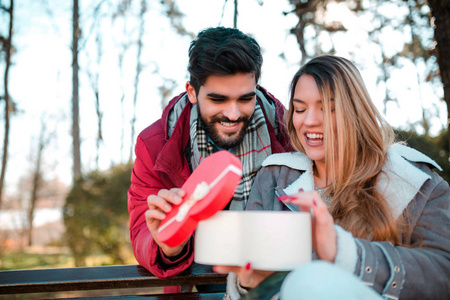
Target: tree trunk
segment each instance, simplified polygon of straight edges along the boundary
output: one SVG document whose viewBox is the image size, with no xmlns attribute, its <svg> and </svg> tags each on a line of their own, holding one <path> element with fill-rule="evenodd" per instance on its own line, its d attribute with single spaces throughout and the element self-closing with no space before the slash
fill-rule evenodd
<svg viewBox="0 0 450 300">
<path fill-rule="evenodd" d="M 72 62 L 73 87 L 72 100 L 72 120 L 73 122 L 72 127 L 73 149 L 73 181 L 78 180 L 81 176 L 80 132 L 79 127 L 79 88 L 78 75 L 79 71 L 78 58 L 78 42 L 80 37 L 79 20 L 79 0 L 74 0 L 73 5 L 73 29 L 72 52 L 73 61 Z"/>
<path fill-rule="evenodd" d="M 99 169 L 100 146 L 103 140 L 102 129 L 102 122 L 103 114 L 101 110 L 100 103 L 99 75 L 99 71 L 98 70 L 92 73 L 88 69 L 88 74 L 91 86 L 93 90 L 95 98 L 95 109 L 97 117 L 97 127 L 96 150 L 96 168 Z M 96 38 L 97 48 L 97 58 L 96 65 L 100 68 L 102 53 L 102 40 L 99 31 Z"/>
<path fill-rule="evenodd" d="M 134 85 L 133 111 L 133 115 L 131 121 L 131 146 L 129 159 L 129 163 L 132 163 L 135 138 L 135 132 L 136 112 L 137 98 L 138 94 L 139 80 L 142 69 L 141 55 L 143 46 L 143 36 L 145 28 L 145 20 L 144 18 L 147 7 L 146 0 L 142 0 L 141 3 L 140 17 L 139 21 L 140 23 L 139 27 L 139 31 L 137 43 L 138 48 L 136 69 Z"/>
<path fill-rule="evenodd" d="M 437 48 L 437 59 L 439 66 L 441 79 L 444 87 L 444 99 L 447 105 L 447 114 L 448 120 L 447 124 L 448 144 L 447 142 L 448 149 L 446 150 L 450 151 L 450 131 L 449 127 L 450 121 L 450 0 L 428 0 L 431 10 L 432 15 L 435 19 L 435 39 L 437 43 L 436 50 Z"/>
<path fill-rule="evenodd" d="M 100 100 L 99 77 L 99 73 L 97 72 L 95 80 L 95 103 L 97 118 L 97 128 L 98 126 L 96 145 L 97 150 L 96 159 L 96 166 L 98 170 L 99 168 L 99 164 L 100 146 L 103 141 L 102 127 L 103 113 L 101 110 L 100 104 Z M 100 33 L 97 39 L 98 55 L 97 59 L 98 59 L 97 63 L 99 67 L 101 63 L 102 50 L 102 47 Z"/>
<path fill-rule="evenodd" d="M 13 15 L 14 1 L 10 0 L 10 4 L 8 12 L 9 14 L 9 26 L 8 35 L 5 45 L 4 43 L 5 51 L 5 61 L 4 84 L 5 117 L 4 132 L 3 150 L 2 163 L 2 167 L 0 175 L 0 208 L 1 208 L 3 196 L 3 191 L 5 179 L 7 165 L 8 155 L 9 137 L 10 129 L 10 113 L 11 109 L 8 85 L 9 73 L 11 62 L 12 43 L 13 25 Z"/>
<path fill-rule="evenodd" d="M 31 246 L 33 242 L 32 238 L 33 224 L 34 214 L 36 203 L 38 199 L 38 193 L 40 189 L 42 176 L 41 171 L 41 167 L 42 155 L 44 148 L 48 141 L 45 140 L 46 128 L 44 118 L 42 118 L 41 125 L 41 132 L 39 138 L 37 154 L 34 172 L 33 171 L 32 190 L 30 200 L 30 204 L 28 212 L 28 246 Z"/>
<path fill-rule="evenodd" d="M 96 108 L 97 120 L 97 125 L 98 129 L 96 143 L 97 152 L 96 157 L 96 166 L 98 170 L 99 168 L 99 161 L 100 149 L 100 145 L 103 140 L 102 131 L 102 119 L 103 113 L 101 112 L 100 105 L 100 93 L 97 86 L 97 89 L 95 93 L 96 103 L 95 103 Z M 97 75 L 97 82 L 98 80 L 98 73 Z"/>
<path fill-rule="evenodd" d="M 125 155 L 124 151 L 125 151 L 124 145 L 125 141 L 125 109 L 124 105 L 125 97 L 125 92 L 123 80 L 124 76 L 123 65 L 125 55 L 128 50 L 129 46 L 129 42 L 125 42 L 121 45 L 122 49 L 118 57 L 120 74 L 121 82 L 120 86 L 121 94 L 120 101 L 121 123 L 121 129 L 120 142 L 121 140 L 120 149 L 120 162 L 121 162 L 125 159 Z M 124 22 L 124 31 L 125 33 L 126 24 L 125 19 Z"/>
<path fill-rule="evenodd" d="M 234 28 L 237 28 L 238 11 L 238 0 L 234 0 L 234 22 L 233 24 Z"/>
<path fill-rule="evenodd" d="M 303 2 L 304 1 L 289 0 L 290 4 L 294 7 L 292 11 L 284 14 L 286 15 L 293 12 L 298 18 L 298 22 L 295 27 L 291 28 L 290 33 L 295 35 L 298 43 L 301 54 L 301 58 L 300 65 L 304 65 L 308 57 L 308 54 L 306 50 L 304 34 L 305 28 L 308 24 L 315 24 L 314 17 L 313 18 L 314 13 L 317 9 L 317 7 L 321 1 L 315 0 Z"/>
</svg>

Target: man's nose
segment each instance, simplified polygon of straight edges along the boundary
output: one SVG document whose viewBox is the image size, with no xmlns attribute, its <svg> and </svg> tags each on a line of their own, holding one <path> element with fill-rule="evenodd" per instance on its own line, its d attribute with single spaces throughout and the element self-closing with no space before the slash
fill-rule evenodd
<svg viewBox="0 0 450 300">
<path fill-rule="evenodd" d="M 240 109 L 238 104 L 234 102 L 229 102 L 231 103 L 228 103 L 223 112 L 223 115 L 229 119 L 229 120 L 234 121 L 238 120 L 240 116 Z"/>
</svg>

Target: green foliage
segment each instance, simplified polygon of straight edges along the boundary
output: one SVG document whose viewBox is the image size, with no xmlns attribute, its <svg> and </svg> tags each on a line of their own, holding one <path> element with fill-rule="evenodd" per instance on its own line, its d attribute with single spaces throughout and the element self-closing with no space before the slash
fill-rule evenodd
<svg viewBox="0 0 450 300">
<path fill-rule="evenodd" d="M 396 130 L 397 139 L 400 141 L 405 141 L 409 147 L 413 148 L 425 154 L 431 158 L 442 167 L 443 171 L 436 170 L 437 173 L 450 183 L 450 169 L 449 152 L 447 140 L 447 131 L 445 130 L 442 131 L 439 136 L 435 137 L 431 137 L 427 135 L 419 135 L 415 132 L 411 131 L 404 131 Z"/>
<path fill-rule="evenodd" d="M 89 254 L 99 251 L 111 257 L 111 264 L 122 264 L 126 261 L 122 254 L 124 247 L 129 247 L 128 236 L 128 231 L 127 192 L 130 185 L 131 170 L 132 166 L 127 164 L 116 166 L 104 172 L 95 171 L 90 173 L 84 178 L 77 181 L 68 195 L 64 209 L 64 221 L 66 228 L 66 233 L 65 238 L 74 256 L 76 266 L 82 266 L 86 265 L 85 259 Z"/>
<path fill-rule="evenodd" d="M 67 265 L 70 260 L 70 255 L 65 253 L 51 254 L 42 254 L 18 252 L 12 252 L 3 255 L 2 258 L 1 270 L 10 270 L 27 269 L 36 268 L 37 265 L 40 268 L 51 268 L 63 265 Z"/>
</svg>

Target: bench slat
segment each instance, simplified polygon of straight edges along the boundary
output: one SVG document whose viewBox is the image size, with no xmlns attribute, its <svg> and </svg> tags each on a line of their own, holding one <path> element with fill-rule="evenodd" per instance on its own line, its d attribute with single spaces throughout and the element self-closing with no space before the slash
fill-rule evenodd
<svg viewBox="0 0 450 300">
<path fill-rule="evenodd" d="M 144 268 L 138 265 L 105 266 L 97 267 L 60 268 L 50 269 L 43 269 L 0 271 L 0 294 L 33 293 L 84 290 L 109 289 L 153 287 L 172 286 L 184 286 L 208 284 L 217 284 L 226 283 L 226 275 L 214 273 L 211 266 L 193 264 L 185 271 L 179 275 L 168 279 L 159 279 L 153 275 Z"/>
<path fill-rule="evenodd" d="M 151 294 L 149 295 L 113 296 L 99 297 L 77 298 L 69 298 L 72 300 L 78 299 L 79 300 L 85 299 L 94 300 L 109 300 L 122 299 L 126 298 L 126 299 L 159 300 L 223 300 L 225 292 L 218 292 L 216 293 L 191 293 L 169 294 L 159 294 L 155 295 Z"/>
</svg>

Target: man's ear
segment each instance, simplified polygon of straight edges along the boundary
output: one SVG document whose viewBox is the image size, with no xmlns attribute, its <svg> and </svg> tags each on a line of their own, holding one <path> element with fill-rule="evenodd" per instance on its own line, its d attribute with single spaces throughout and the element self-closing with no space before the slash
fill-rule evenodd
<svg viewBox="0 0 450 300">
<path fill-rule="evenodd" d="M 197 102 L 197 96 L 196 98 L 195 88 L 191 85 L 189 81 L 187 82 L 186 83 L 186 91 L 188 95 L 189 100 L 192 104 L 196 104 Z"/>
</svg>

